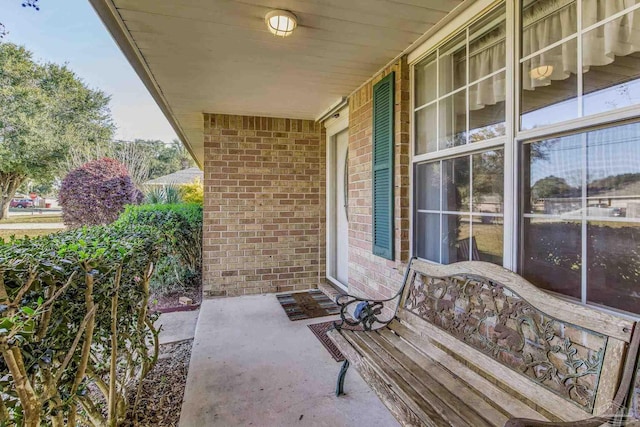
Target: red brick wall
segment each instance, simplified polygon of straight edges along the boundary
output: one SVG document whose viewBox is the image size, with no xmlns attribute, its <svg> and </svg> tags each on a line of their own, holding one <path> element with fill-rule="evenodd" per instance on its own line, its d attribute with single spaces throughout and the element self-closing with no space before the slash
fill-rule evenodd
<svg viewBox="0 0 640 427">
<path fill-rule="evenodd" d="M 320 124 L 311 121 L 276 118 L 204 114 L 205 152 L 204 177 L 205 202 L 204 215 L 203 289 L 205 297 L 212 297 L 287 291 L 315 288 L 325 275 L 325 135 Z"/>
<path fill-rule="evenodd" d="M 350 202 L 349 245 L 349 292 L 373 298 L 387 298 L 394 294 L 400 287 L 409 256 L 409 120 L 410 113 L 409 69 L 405 58 L 386 69 L 349 98 L 349 198 Z M 395 188 L 394 192 L 395 238 L 395 261 L 390 261 L 372 254 L 372 86 L 391 71 L 395 71 Z"/>
</svg>

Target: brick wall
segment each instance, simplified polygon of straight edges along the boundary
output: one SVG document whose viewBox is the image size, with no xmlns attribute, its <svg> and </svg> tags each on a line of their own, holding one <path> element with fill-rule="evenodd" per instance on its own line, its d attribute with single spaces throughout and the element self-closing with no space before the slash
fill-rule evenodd
<svg viewBox="0 0 640 427">
<path fill-rule="evenodd" d="M 276 118 L 204 114 L 205 151 L 204 178 L 205 202 L 204 214 L 203 289 L 205 297 L 212 297 L 298 290 L 314 288 L 325 275 L 325 136 L 322 126 L 312 121 Z"/>
<path fill-rule="evenodd" d="M 409 68 L 404 57 L 395 64 L 389 67 L 351 96 L 349 100 L 349 198 L 350 202 L 349 245 L 349 292 L 373 298 L 388 298 L 400 288 L 409 256 L 409 119 L 410 111 Z M 372 255 L 372 86 L 392 71 L 395 71 L 395 187 L 394 194 L 395 238 L 395 260 L 391 261 Z"/>
</svg>

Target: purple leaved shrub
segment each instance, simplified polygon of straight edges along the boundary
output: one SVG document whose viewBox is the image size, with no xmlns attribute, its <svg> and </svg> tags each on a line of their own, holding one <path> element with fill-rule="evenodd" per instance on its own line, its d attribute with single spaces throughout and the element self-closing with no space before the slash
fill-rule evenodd
<svg viewBox="0 0 640 427">
<path fill-rule="evenodd" d="M 107 224 L 115 221 L 127 205 L 140 203 L 141 193 L 133 183 L 125 166 L 117 161 L 109 158 L 105 158 L 89 162 L 78 168 L 73 170 L 63 179 L 59 194 L 59 202 L 62 207 L 64 224 L 73 228 L 89 225 Z"/>
</svg>

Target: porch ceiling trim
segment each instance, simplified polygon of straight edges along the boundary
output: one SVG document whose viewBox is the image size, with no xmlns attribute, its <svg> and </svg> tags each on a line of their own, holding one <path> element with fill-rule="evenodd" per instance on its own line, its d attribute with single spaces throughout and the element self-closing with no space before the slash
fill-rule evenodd
<svg viewBox="0 0 640 427">
<path fill-rule="evenodd" d="M 163 95 L 161 90 L 143 56 L 130 35 L 115 6 L 111 0 L 89 0 L 92 6 L 115 41 L 118 46 L 134 69 L 178 136 L 185 146 L 198 166 L 203 170 L 203 165 L 199 156 L 196 155 L 191 143 L 182 129 L 169 104 Z"/>
<path fill-rule="evenodd" d="M 351 16 L 345 19 L 333 12 L 325 14 L 323 8 L 344 7 L 338 0 L 315 0 L 311 1 L 287 0 L 239 0 L 228 2 L 219 10 L 204 0 L 187 0 L 184 7 L 164 0 L 156 4 L 153 0 L 88 0 L 166 117 L 180 139 L 201 168 L 204 164 L 204 132 L 203 113 L 216 113 L 269 116 L 269 108 L 276 102 L 274 116 L 321 120 L 341 102 L 326 108 L 334 99 L 343 100 L 369 82 L 386 67 L 403 56 L 420 49 L 430 37 L 455 23 L 455 18 L 471 6 L 495 0 L 376 0 L 371 6 L 374 10 L 361 19 L 357 13 L 367 11 L 370 6 L 367 0 L 355 0 L 343 9 Z M 293 10 L 300 5 L 301 15 L 307 19 L 300 37 L 294 44 L 277 44 L 263 38 L 263 29 L 256 18 L 271 7 L 283 3 Z M 280 53 L 290 60 L 298 55 L 308 59 L 280 74 L 273 60 Z M 175 24 L 178 36 L 168 49 L 155 39 L 167 36 L 165 29 L 168 24 Z M 337 32 L 351 24 L 354 29 L 344 34 L 355 35 L 354 41 L 343 46 Z M 251 92 L 253 81 L 261 81 L 257 69 L 263 69 L 267 89 Z M 227 41 L 234 28 L 244 32 L 236 48 L 230 46 Z M 192 48 L 189 39 L 203 37 L 212 42 L 205 43 L 200 56 L 197 46 Z M 190 62 L 185 76 L 169 61 L 174 60 Z M 205 5 L 212 14 L 200 19 L 193 9 L 200 4 Z M 385 37 L 381 31 L 390 36 L 388 43 L 381 45 L 371 41 L 376 37 Z M 317 55 L 309 54 L 307 50 L 316 48 L 324 43 L 329 47 L 321 49 Z M 275 95 L 289 98 L 291 103 L 277 103 Z M 255 50 L 258 43 L 271 56 Z M 218 51 L 223 61 L 211 60 Z M 223 37 L 218 42 L 215 36 L 220 30 Z M 233 67 L 238 67 L 238 74 L 229 74 Z M 317 115 L 326 102 L 324 114 Z M 383 12 L 389 7 L 390 19 Z M 230 23 L 220 20 L 230 16 Z M 296 83 L 302 89 L 295 93 Z M 408 22 L 411 29 L 405 27 L 403 22 Z M 189 25 L 191 19 L 198 25 Z"/>
</svg>

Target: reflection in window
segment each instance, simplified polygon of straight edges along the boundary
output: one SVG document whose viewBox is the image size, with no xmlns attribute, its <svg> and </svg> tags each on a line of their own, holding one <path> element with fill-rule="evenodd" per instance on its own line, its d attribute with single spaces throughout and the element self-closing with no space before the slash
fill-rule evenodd
<svg viewBox="0 0 640 427">
<path fill-rule="evenodd" d="M 435 102 L 425 107 L 415 113 L 415 137 L 416 153 L 423 153 L 436 151 L 438 144 L 438 136 L 437 132 L 438 128 L 437 111 L 437 106 Z"/>
<path fill-rule="evenodd" d="M 445 95 L 465 86 L 467 84 L 466 77 L 466 62 L 467 58 L 466 45 L 466 37 L 465 33 L 461 33 L 456 37 L 438 50 L 439 54 L 439 58 L 438 65 L 440 73 L 437 80 L 439 84 L 439 96 Z"/>
<path fill-rule="evenodd" d="M 442 216 L 442 248 L 441 263 L 448 264 L 460 261 L 469 260 L 468 251 L 465 253 L 462 247 L 468 247 L 469 243 L 470 223 L 470 215 L 442 215 Z"/>
<path fill-rule="evenodd" d="M 500 137 L 505 135 L 505 72 L 501 72 L 483 80 L 469 88 L 469 143 Z"/>
<path fill-rule="evenodd" d="M 587 289 L 587 301 L 636 313 L 640 313 L 640 295 L 638 290 L 640 283 L 640 254 L 638 250 L 640 246 L 640 225 L 636 222 L 618 222 L 592 221 L 587 224 Z"/>
<path fill-rule="evenodd" d="M 575 74 L 565 70 L 556 63 L 562 64 L 562 56 L 564 52 L 569 52 L 575 57 L 577 51 L 575 38 L 557 47 L 525 61 L 522 65 L 522 79 L 523 85 L 521 95 L 521 129 L 529 129 L 573 119 L 578 117 L 577 85 L 577 78 Z M 571 69 L 575 70 L 575 60 Z"/>
<path fill-rule="evenodd" d="M 522 237 L 521 268 L 525 276 L 537 285 L 587 301 L 634 312 L 640 313 L 640 245 L 640 122 L 524 144 L 522 151 L 522 176 L 524 204 Z M 584 232 L 586 236 L 585 245 L 581 240 Z M 580 291 L 582 285 L 586 290 L 586 294 Z"/>
<path fill-rule="evenodd" d="M 504 183 L 503 175 L 504 163 L 504 151 L 500 150 L 495 150 L 472 155 L 473 198 L 471 198 L 472 204 L 472 211 L 480 213 L 502 213 L 503 205 Z"/>
<path fill-rule="evenodd" d="M 440 117 L 438 122 L 440 130 L 439 141 L 440 141 L 439 148 L 441 150 L 466 144 L 466 106 L 465 91 L 460 91 L 441 100 L 440 105 Z"/>
<path fill-rule="evenodd" d="M 522 33 L 522 56 L 526 57 L 568 37 L 576 33 L 577 29 L 577 13 L 576 0 L 523 0 L 522 19 L 523 30 Z"/>
<path fill-rule="evenodd" d="M 506 66 L 505 41 L 506 32 L 505 17 L 505 8 L 502 6 L 470 26 L 468 31 L 461 32 L 414 67 L 415 87 L 415 133 L 416 137 L 415 154 L 423 154 L 498 137 L 505 135 Z"/>
<path fill-rule="evenodd" d="M 437 75 L 437 54 L 432 54 L 414 67 L 415 83 L 415 102 L 416 106 L 421 106 L 436 99 L 437 97 L 437 79 L 435 78 Z"/>
<path fill-rule="evenodd" d="M 522 225 L 522 260 L 521 273 L 525 278 L 541 288 L 557 292 L 577 299 L 581 299 L 581 223 L 573 221 L 565 221 L 549 218 L 525 218 Z"/>
<path fill-rule="evenodd" d="M 521 129 L 530 129 L 583 116 L 595 114 L 640 103 L 640 10 L 629 11 L 638 1 L 582 0 L 582 22 L 578 21 L 576 0 L 538 0 L 523 2 L 522 62 L 521 73 Z M 578 38 L 582 43 L 582 57 L 578 57 Z M 607 18 L 621 13 L 620 17 L 604 22 Z M 579 82 L 577 76 L 582 73 L 582 87 L 578 87 Z M 598 25 L 586 32 L 587 26 Z"/>
<path fill-rule="evenodd" d="M 582 135 L 565 136 L 523 145 L 523 157 L 527 159 L 523 165 L 523 171 L 525 183 L 523 190 L 524 212 L 535 214 L 562 215 L 580 208 L 582 191 L 582 164 L 581 160 L 582 146 Z"/>
<path fill-rule="evenodd" d="M 470 178 L 470 157 L 465 156 L 442 161 L 443 176 L 442 177 L 442 211 L 469 212 Z"/>
<path fill-rule="evenodd" d="M 416 223 L 415 227 L 416 253 L 419 257 L 437 262 L 448 263 L 464 260 L 483 260 L 501 265 L 503 261 L 503 210 L 504 154 L 503 150 L 493 150 L 476 154 L 416 165 L 415 176 Z"/>
</svg>

